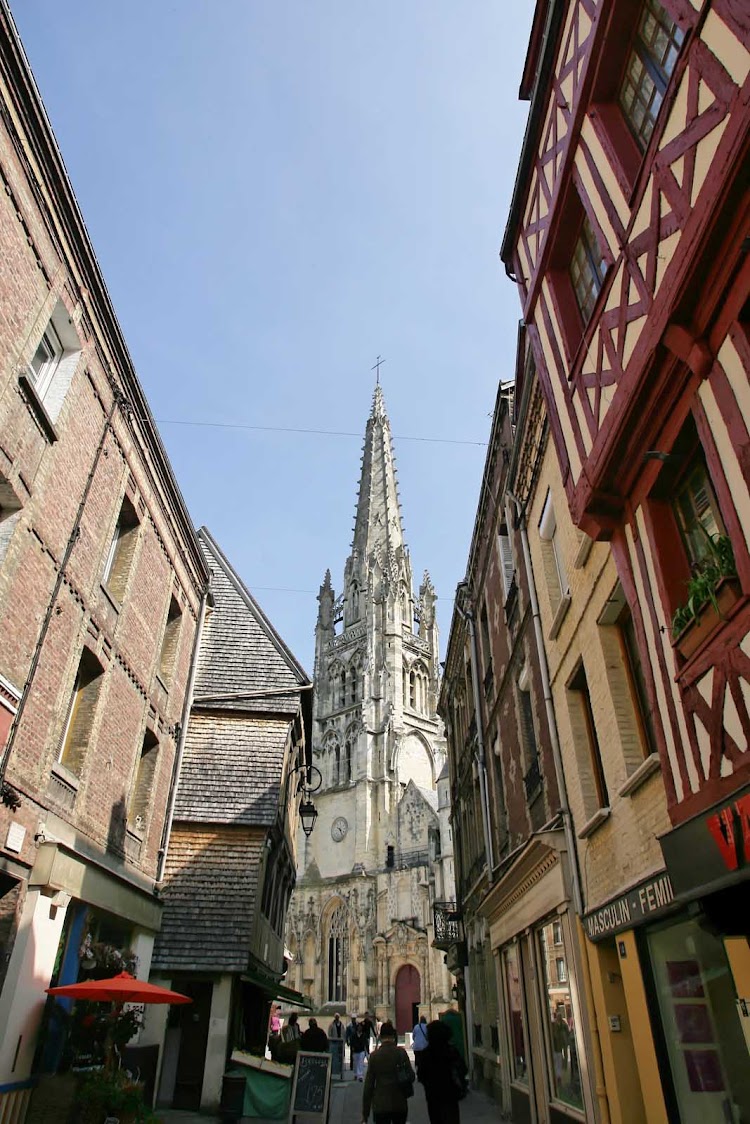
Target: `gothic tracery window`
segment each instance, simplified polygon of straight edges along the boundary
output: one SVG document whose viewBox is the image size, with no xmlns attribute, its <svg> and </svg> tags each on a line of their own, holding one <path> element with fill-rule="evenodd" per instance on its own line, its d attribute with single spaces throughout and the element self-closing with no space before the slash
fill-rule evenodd
<svg viewBox="0 0 750 1124">
<path fill-rule="evenodd" d="M 348 948 L 347 921 L 346 907 L 342 902 L 332 914 L 329 926 L 328 951 L 328 1002 L 344 1002 L 346 998 L 346 977 L 345 973 Z"/>
</svg>

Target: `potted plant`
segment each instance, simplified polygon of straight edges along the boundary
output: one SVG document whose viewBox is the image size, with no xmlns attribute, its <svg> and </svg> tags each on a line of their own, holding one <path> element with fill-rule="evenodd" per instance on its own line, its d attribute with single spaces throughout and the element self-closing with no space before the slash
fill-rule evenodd
<svg viewBox="0 0 750 1124">
<path fill-rule="evenodd" d="M 80 1124 L 102 1124 L 109 1117 L 116 1117 L 120 1124 L 144 1124 L 150 1118 L 150 1112 L 145 1103 L 143 1093 L 143 1085 L 121 1070 L 112 1072 L 100 1071 L 89 1074 L 81 1084 L 77 1092 L 74 1107 L 76 1121 Z"/>
<path fill-rule="evenodd" d="M 711 549 L 695 566 L 687 587 L 687 598 L 685 603 L 676 610 L 672 620 L 673 644 L 684 658 L 688 659 L 713 632 L 739 598 L 740 592 L 735 561 L 730 539 L 725 535 L 708 537 Z"/>
</svg>

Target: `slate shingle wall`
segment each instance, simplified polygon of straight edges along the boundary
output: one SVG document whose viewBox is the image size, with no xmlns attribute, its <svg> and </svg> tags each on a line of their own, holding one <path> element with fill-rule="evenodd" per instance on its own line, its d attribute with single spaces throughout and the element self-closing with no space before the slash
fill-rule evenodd
<svg viewBox="0 0 750 1124">
<path fill-rule="evenodd" d="M 264 832 L 240 827 L 221 827 L 213 828 L 175 823 L 170 842 L 164 894 L 165 908 L 162 929 L 156 940 L 152 969 L 235 972 L 247 968 Z"/>
<path fill-rule="evenodd" d="M 274 821 L 279 801 L 279 783 L 282 773 L 285 751 L 292 725 L 290 719 L 226 714 L 202 714 L 194 711 L 190 718 L 176 802 L 176 818 L 189 821 L 270 826 Z"/>
</svg>

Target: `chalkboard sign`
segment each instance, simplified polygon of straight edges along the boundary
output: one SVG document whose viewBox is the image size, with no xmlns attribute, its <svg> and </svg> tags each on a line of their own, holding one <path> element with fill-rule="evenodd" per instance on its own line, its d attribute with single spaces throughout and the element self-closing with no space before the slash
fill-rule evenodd
<svg viewBox="0 0 750 1124">
<path fill-rule="evenodd" d="M 289 1118 L 290 1124 L 295 1116 L 306 1120 L 323 1122 L 327 1118 L 331 1071 L 331 1055 L 327 1053 L 300 1051 L 297 1055 L 294 1069 Z"/>
</svg>

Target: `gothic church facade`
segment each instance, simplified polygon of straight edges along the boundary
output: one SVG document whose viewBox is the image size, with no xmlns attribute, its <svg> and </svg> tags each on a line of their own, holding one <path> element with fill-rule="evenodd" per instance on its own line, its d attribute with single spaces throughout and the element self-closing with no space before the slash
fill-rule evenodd
<svg viewBox="0 0 750 1124">
<path fill-rule="evenodd" d="M 377 385 L 366 430 L 352 551 L 345 565 L 342 593 L 336 597 L 328 570 L 319 594 L 314 677 L 313 760 L 321 779 L 313 798 L 320 816 L 311 838 L 300 840 L 298 878 L 289 913 L 287 941 L 292 958 L 287 983 L 310 996 L 317 1011 L 375 1012 L 380 1019 L 395 1019 L 400 1033 L 412 1028 L 417 1012 L 433 1017 L 451 1003 L 452 979 L 444 964 L 443 953 L 433 948 L 433 901 L 453 899 L 454 880 L 444 733 L 436 708 L 439 685 L 439 653 L 434 588 L 426 572 L 415 599 L 409 553 L 404 541 L 389 423 L 381 389 Z"/>
</svg>

